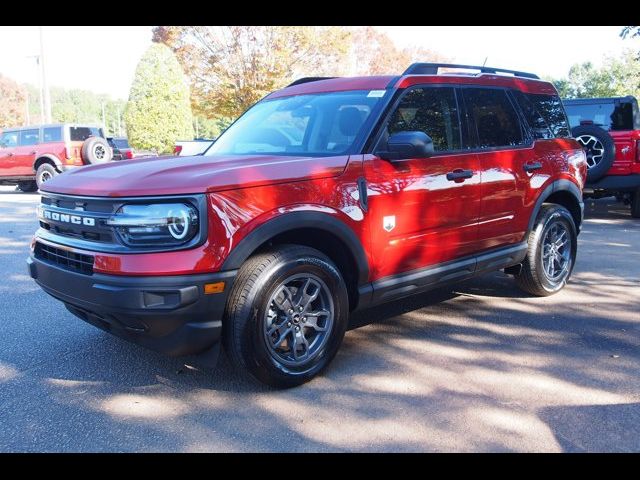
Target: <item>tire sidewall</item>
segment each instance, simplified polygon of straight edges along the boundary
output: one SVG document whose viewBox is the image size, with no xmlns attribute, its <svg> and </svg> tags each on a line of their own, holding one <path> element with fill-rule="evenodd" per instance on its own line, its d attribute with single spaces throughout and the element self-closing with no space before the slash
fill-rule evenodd
<svg viewBox="0 0 640 480">
<path fill-rule="evenodd" d="M 253 289 L 250 305 L 251 317 L 246 324 L 247 331 L 242 334 L 243 346 L 242 344 L 243 356 L 251 372 L 263 382 L 265 374 L 276 379 L 277 383 L 287 386 L 293 386 L 304 382 L 321 372 L 331 361 L 337 352 L 344 336 L 348 320 L 348 301 L 344 281 L 335 267 L 324 259 L 310 255 L 299 258 L 288 258 L 263 273 Z M 268 301 L 278 285 L 290 276 L 298 273 L 311 273 L 319 277 L 327 286 L 333 299 L 334 309 L 333 326 L 330 335 L 322 349 L 310 362 L 300 367 L 290 367 L 280 364 L 270 353 L 263 334 L 264 322 Z"/>
<path fill-rule="evenodd" d="M 83 158 L 87 163 L 94 164 L 100 164 L 108 162 L 113 158 L 113 152 L 108 143 L 108 142 L 101 137 L 90 137 L 83 143 L 82 150 Z M 103 146 L 105 150 L 105 158 L 99 160 L 94 154 L 94 150 L 98 144 Z"/>
<path fill-rule="evenodd" d="M 538 273 L 540 284 L 545 291 L 549 293 L 555 293 L 559 291 L 564 287 L 571 276 L 576 261 L 577 247 L 577 234 L 575 224 L 571 215 L 565 208 L 554 208 L 545 215 L 538 224 L 536 228 L 536 233 L 535 264 L 535 268 Z M 555 222 L 561 222 L 566 225 L 571 236 L 571 255 L 568 273 L 563 279 L 558 282 L 553 282 L 547 278 L 544 272 L 544 267 L 542 261 L 541 251 L 543 247 L 542 242 L 547 232 Z"/>
<path fill-rule="evenodd" d="M 47 163 L 43 163 L 43 164 L 39 166 L 36 172 L 36 184 L 38 189 L 42 188 L 40 187 L 47 181 L 42 181 L 42 177 L 45 172 L 50 174 L 52 176 L 49 180 L 56 176 L 57 172 L 53 166 Z"/>
</svg>

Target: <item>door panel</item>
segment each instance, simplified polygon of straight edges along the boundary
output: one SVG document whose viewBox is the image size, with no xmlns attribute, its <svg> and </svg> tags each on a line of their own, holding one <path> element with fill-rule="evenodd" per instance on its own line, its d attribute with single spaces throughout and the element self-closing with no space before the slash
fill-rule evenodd
<svg viewBox="0 0 640 480">
<path fill-rule="evenodd" d="M 458 102 L 454 88 L 442 86 L 423 86 L 407 90 L 392 110 L 383 128 L 380 149 L 385 150 L 387 137 L 397 132 L 418 131 L 426 133 L 433 140 L 434 154 L 427 158 L 413 158 L 394 161 L 385 160 L 373 155 L 365 155 L 364 168 L 368 186 L 369 215 L 375 266 L 374 279 L 430 266 L 470 254 L 477 248 L 477 223 L 480 206 L 480 173 L 477 155 L 462 152 L 462 126 L 460 122 Z"/>
<path fill-rule="evenodd" d="M 34 174 L 33 166 L 35 162 L 37 154 L 37 150 L 39 142 L 39 130 L 37 129 L 20 130 L 19 146 L 15 150 L 15 175 L 28 176 Z"/>
<path fill-rule="evenodd" d="M 480 206 L 480 173 L 476 155 L 458 154 L 392 162 L 370 155 L 365 156 L 365 173 L 368 184 L 369 213 L 373 255 L 375 263 L 374 275 L 375 279 L 444 262 L 473 253 L 477 248 L 477 222 Z M 473 177 L 460 181 L 448 180 L 446 174 L 459 169 L 473 170 Z"/>
</svg>

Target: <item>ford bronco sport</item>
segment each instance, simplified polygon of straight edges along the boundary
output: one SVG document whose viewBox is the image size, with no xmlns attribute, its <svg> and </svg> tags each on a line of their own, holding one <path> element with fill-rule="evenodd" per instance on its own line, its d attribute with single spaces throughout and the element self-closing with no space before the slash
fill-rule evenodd
<svg viewBox="0 0 640 480">
<path fill-rule="evenodd" d="M 351 312 L 503 268 L 528 293 L 546 296 L 561 290 L 572 272 L 583 213 L 582 190 L 586 175 L 586 154 L 570 134 L 564 109 L 554 87 L 531 74 L 490 68 L 415 63 L 403 75 L 350 78 L 305 78 L 267 96 L 238 119 L 202 156 L 163 158 L 92 166 L 57 177 L 44 185 L 39 210 L 40 227 L 33 240 L 28 270 L 37 283 L 78 317 L 113 334 L 173 356 L 195 354 L 213 364 L 222 342 L 233 363 L 267 384 L 286 388 L 306 382 L 324 369 L 338 351 Z M 455 68 L 479 71 L 457 74 Z"/>
<path fill-rule="evenodd" d="M 625 97 L 576 99 L 563 101 L 566 109 L 573 136 L 582 144 L 587 156 L 588 170 L 587 182 L 584 191 L 585 198 L 599 198 L 614 195 L 618 200 L 631 205 L 631 215 L 640 219 L 640 113 L 637 100 L 631 96 Z"/>
<path fill-rule="evenodd" d="M 93 126 L 70 124 L 49 124 L 4 129 L 0 135 L 0 184 L 17 184 L 22 191 L 35 191 L 45 182 L 64 171 L 87 164 L 103 163 L 111 159 L 112 151 L 105 140 L 102 128 Z"/>
</svg>

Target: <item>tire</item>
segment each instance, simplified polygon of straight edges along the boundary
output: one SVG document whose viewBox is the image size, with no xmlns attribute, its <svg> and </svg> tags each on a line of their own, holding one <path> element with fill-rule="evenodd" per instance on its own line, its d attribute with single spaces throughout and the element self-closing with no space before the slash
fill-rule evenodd
<svg viewBox="0 0 640 480">
<path fill-rule="evenodd" d="M 587 156 L 587 162 L 588 166 L 587 179 L 587 183 L 594 183 L 604 176 L 614 163 L 615 157 L 615 145 L 613 140 L 607 131 L 599 127 L 592 125 L 581 125 L 572 128 L 572 135 L 583 147 Z"/>
<path fill-rule="evenodd" d="M 338 269 L 326 255 L 309 247 L 293 245 L 282 245 L 276 248 L 250 257 L 241 267 L 227 303 L 227 309 L 223 324 L 223 346 L 233 365 L 259 381 L 276 388 L 288 388 L 300 385 L 310 380 L 324 370 L 336 354 L 343 339 L 348 320 L 348 297 L 345 283 Z M 311 297 L 317 296 L 301 313 L 298 309 L 298 296 L 301 289 Z M 323 309 L 333 314 L 327 315 L 305 316 L 305 312 L 321 313 Z M 285 300 L 283 285 L 289 287 L 290 301 Z M 280 303 L 282 309 L 276 308 L 276 302 Z M 302 337 L 308 342 L 305 348 Z"/>
<path fill-rule="evenodd" d="M 572 272 L 575 262 L 577 250 L 577 230 L 573 218 L 567 209 L 559 205 L 553 204 L 544 204 L 539 213 L 533 228 L 528 237 L 528 250 L 520 271 L 515 277 L 516 284 L 523 290 L 533 295 L 540 296 L 548 296 L 558 292 L 565 286 Z M 558 262 L 553 262 L 553 269 L 561 270 L 554 275 L 550 275 L 544 268 L 548 263 L 543 263 L 543 255 L 548 251 L 548 247 L 543 246 L 554 239 L 554 232 L 565 232 L 565 238 L 571 242 L 558 252 Z M 558 238 L 563 239 L 562 234 L 558 234 Z M 564 266 L 560 269 L 562 261 Z"/>
<path fill-rule="evenodd" d="M 81 151 L 82 159 L 86 162 L 92 164 L 99 164 L 111 161 L 113 157 L 113 152 L 107 141 L 101 137 L 92 136 L 85 140 L 82 146 Z"/>
<path fill-rule="evenodd" d="M 634 218 L 640 218 L 640 188 L 639 188 L 632 194 L 631 199 L 631 216 Z"/>
<path fill-rule="evenodd" d="M 40 189 L 43 183 L 44 183 L 57 175 L 58 173 L 52 165 L 48 163 L 42 163 L 38 168 L 36 172 L 36 184 L 38 189 Z"/>
<path fill-rule="evenodd" d="M 34 181 L 27 181 L 25 182 L 19 182 L 18 185 L 18 189 L 23 192 L 28 193 L 34 192 L 38 190 L 38 186 L 36 182 Z"/>
</svg>

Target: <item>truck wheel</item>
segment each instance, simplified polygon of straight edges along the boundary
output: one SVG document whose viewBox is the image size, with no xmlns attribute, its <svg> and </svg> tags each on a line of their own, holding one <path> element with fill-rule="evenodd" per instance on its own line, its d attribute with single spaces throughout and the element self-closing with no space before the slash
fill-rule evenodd
<svg viewBox="0 0 640 480">
<path fill-rule="evenodd" d="M 631 199 L 631 216 L 634 218 L 640 218 L 640 188 L 639 188 L 632 194 Z"/>
<path fill-rule="evenodd" d="M 615 145 L 613 140 L 607 131 L 599 127 L 592 125 L 580 125 L 572 128 L 572 135 L 582 146 L 586 153 L 588 170 L 587 175 L 587 183 L 593 183 L 603 177 L 613 164 L 615 157 Z"/>
<path fill-rule="evenodd" d="M 562 289 L 568 280 L 574 267 L 577 249 L 577 234 L 574 221 L 568 210 L 560 205 L 552 204 L 547 204 L 542 206 L 534 226 L 528 237 L 528 250 L 520 271 L 515 277 L 516 283 L 522 290 L 537 296 L 547 296 L 555 293 Z"/>
<path fill-rule="evenodd" d="M 326 255 L 309 247 L 293 245 L 283 245 L 276 248 L 250 257 L 241 268 L 228 300 L 227 311 L 223 324 L 223 339 L 225 350 L 233 364 L 262 382 L 277 388 L 288 388 L 305 383 L 321 372 L 330 362 L 337 352 L 345 333 L 348 320 L 348 298 L 345 283 L 338 269 Z"/>
<path fill-rule="evenodd" d="M 25 182 L 19 182 L 18 185 L 18 189 L 23 192 L 28 193 L 34 192 L 38 190 L 38 186 L 36 182 L 34 181 L 27 181 Z"/>
<path fill-rule="evenodd" d="M 108 162 L 113 158 L 113 152 L 107 141 L 101 137 L 92 136 L 85 140 L 82 146 L 81 153 L 83 160 L 91 164 L 98 164 Z"/>
<path fill-rule="evenodd" d="M 41 188 L 42 184 L 49 180 L 58 174 L 58 173 L 52 165 L 48 163 L 42 163 L 38 168 L 36 172 L 36 179 L 37 189 Z"/>
</svg>

